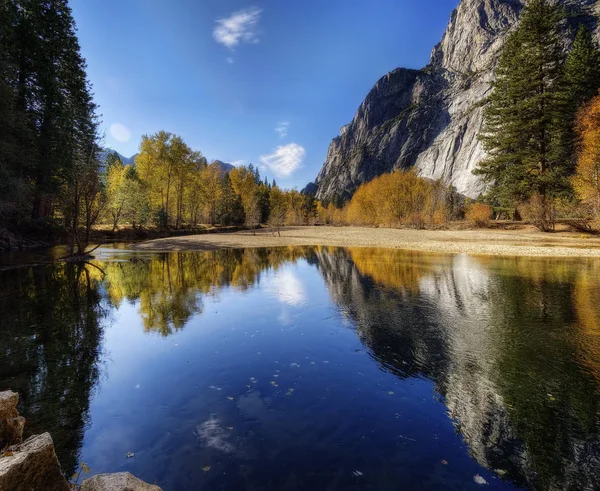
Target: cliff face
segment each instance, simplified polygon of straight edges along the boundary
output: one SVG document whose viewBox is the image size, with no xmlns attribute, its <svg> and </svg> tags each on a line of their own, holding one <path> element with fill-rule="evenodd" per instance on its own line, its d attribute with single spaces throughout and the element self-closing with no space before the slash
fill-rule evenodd
<svg viewBox="0 0 600 491">
<path fill-rule="evenodd" d="M 485 191 L 485 185 L 471 172 L 486 154 L 477 138 L 483 124 L 483 101 L 489 93 L 495 67 L 509 31 L 517 23 L 524 0 L 463 0 L 451 16 L 450 22 L 441 42 L 433 49 L 429 65 L 421 70 L 396 69 L 379 80 L 360 106 L 354 118 L 331 143 L 325 162 L 315 181 L 318 199 L 349 198 L 358 186 L 385 172 L 415 167 L 421 176 L 445 181 L 455 186 L 458 192 L 474 197 Z M 571 28 L 565 30 L 565 44 L 569 43 L 577 23 L 585 22 L 600 36 L 596 24 L 600 14 L 600 0 L 558 0 L 568 8 Z"/>
</svg>

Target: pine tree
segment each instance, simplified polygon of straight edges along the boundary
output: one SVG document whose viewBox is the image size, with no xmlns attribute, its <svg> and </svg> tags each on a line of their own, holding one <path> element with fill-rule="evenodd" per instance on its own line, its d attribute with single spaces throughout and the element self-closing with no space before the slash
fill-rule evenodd
<svg viewBox="0 0 600 491">
<path fill-rule="evenodd" d="M 564 79 L 562 85 L 561 99 L 563 106 L 559 123 L 562 123 L 561 146 L 564 172 L 568 175 L 573 174 L 576 164 L 576 139 L 575 124 L 578 111 L 597 94 L 600 87 L 600 52 L 589 31 L 585 26 L 581 25 L 578 31 L 572 47 L 567 56 L 564 68 Z"/>
<path fill-rule="evenodd" d="M 493 90 L 484 113 L 484 128 L 481 138 L 488 155 L 475 172 L 494 185 L 492 195 L 504 205 L 513 206 L 535 193 L 545 197 L 559 191 L 560 187 L 555 178 L 560 172 L 560 154 L 558 140 L 560 110 L 559 91 L 564 56 L 559 34 L 562 15 L 558 7 L 546 0 L 530 0 L 524 9 L 519 26 L 509 37 L 498 64 Z"/>
<path fill-rule="evenodd" d="M 17 96 L 17 86 L 19 73 L 17 67 L 17 46 L 16 29 L 18 21 L 18 11 L 14 2 L 5 1 L 0 4 L 0 129 L 0 195 L 0 216 L 15 218 L 19 215 L 29 197 L 28 174 L 28 168 L 30 161 L 30 147 L 31 149 L 24 111 L 19 110 Z"/>
</svg>

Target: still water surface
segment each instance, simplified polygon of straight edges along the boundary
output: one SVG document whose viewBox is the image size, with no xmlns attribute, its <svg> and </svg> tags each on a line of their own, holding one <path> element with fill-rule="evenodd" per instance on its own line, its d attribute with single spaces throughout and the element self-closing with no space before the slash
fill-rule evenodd
<svg viewBox="0 0 600 491">
<path fill-rule="evenodd" d="M 71 476 L 82 461 L 95 473 L 128 471 L 167 490 L 341 490 L 600 489 L 600 262 L 429 255 L 389 250 L 304 247 L 158 254 L 136 254 L 120 248 L 98 250 L 98 259 L 88 266 L 45 264 L 0 271 L 0 389 L 11 388 L 21 394 L 20 410 L 28 419 L 28 433 L 51 432 L 64 470 Z"/>
</svg>

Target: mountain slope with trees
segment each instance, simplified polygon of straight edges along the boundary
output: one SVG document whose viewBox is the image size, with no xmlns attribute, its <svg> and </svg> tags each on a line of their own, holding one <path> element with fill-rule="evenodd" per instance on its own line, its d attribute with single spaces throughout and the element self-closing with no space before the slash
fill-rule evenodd
<svg viewBox="0 0 600 491">
<path fill-rule="evenodd" d="M 443 39 L 433 50 L 429 64 L 422 70 L 396 69 L 380 79 L 360 106 L 354 118 L 331 143 L 325 162 L 315 181 L 317 198 L 326 202 L 332 201 L 338 205 L 349 198 L 359 186 L 379 175 L 396 170 L 414 168 L 423 177 L 442 180 L 464 195 L 475 198 L 490 188 L 481 177 L 472 173 L 487 154 L 478 136 L 483 128 L 485 100 L 491 93 L 495 70 L 510 33 L 518 23 L 525 2 L 520 0 L 462 0 L 452 15 Z M 556 36 L 563 50 L 570 47 L 580 27 L 585 25 L 595 40 L 599 39 L 600 0 L 557 0 L 565 17 Z"/>
</svg>

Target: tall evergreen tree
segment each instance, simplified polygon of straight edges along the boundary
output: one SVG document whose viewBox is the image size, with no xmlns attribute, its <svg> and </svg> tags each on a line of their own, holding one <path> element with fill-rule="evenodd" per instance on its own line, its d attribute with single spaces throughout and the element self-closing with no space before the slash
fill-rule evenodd
<svg viewBox="0 0 600 491">
<path fill-rule="evenodd" d="M 492 194 L 502 203 L 510 207 L 536 193 L 545 198 L 562 189 L 556 178 L 561 172 L 559 141 L 559 119 L 561 108 L 559 93 L 564 55 L 559 33 L 562 14 L 559 8 L 548 0 L 530 0 L 524 9 L 519 26 L 509 37 L 498 64 L 493 90 L 484 113 L 485 117 L 483 133 L 481 137 L 488 156 L 475 172 L 494 185 Z"/>
<path fill-rule="evenodd" d="M 565 62 L 561 98 L 563 106 L 562 113 L 559 121 L 562 125 L 561 146 L 564 169 L 569 174 L 573 174 L 576 164 L 576 141 L 575 122 L 578 111 L 597 94 L 600 87 L 600 52 L 589 31 L 585 26 L 581 24 Z"/>
<path fill-rule="evenodd" d="M 72 187 L 83 166 L 88 174 L 91 166 L 97 167 L 97 123 L 95 115 L 96 108 L 86 76 L 86 66 L 81 54 L 75 31 L 75 24 L 67 0 L 4 0 L 0 6 L 0 121 L 3 131 L 0 141 L 0 174 L 8 173 L 13 179 L 30 184 L 33 200 L 28 196 L 33 218 L 47 216 L 65 188 Z M 2 200 L 12 199 L 10 195 L 2 193 Z M 6 184 L 12 179 L 1 179 Z M 13 191 L 19 187 L 9 185 Z"/>
</svg>

